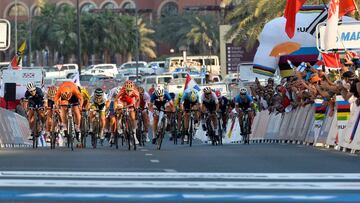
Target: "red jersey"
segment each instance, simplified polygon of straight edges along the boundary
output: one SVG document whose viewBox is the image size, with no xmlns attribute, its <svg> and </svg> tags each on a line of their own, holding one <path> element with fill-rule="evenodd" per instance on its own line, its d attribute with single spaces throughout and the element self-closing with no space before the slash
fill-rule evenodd
<svg viewBox="0 0 360 203">
<path fill-rule="evenodd" d="M 128 95 L 125 89 L 125 87 L 122 87 L 117 97 L 121 103 L 122 103 L 126 106 L 133 105 L 136 107 L 138 107 L 139 97 L 139 92 L 135 89 Z"/>
</svg>

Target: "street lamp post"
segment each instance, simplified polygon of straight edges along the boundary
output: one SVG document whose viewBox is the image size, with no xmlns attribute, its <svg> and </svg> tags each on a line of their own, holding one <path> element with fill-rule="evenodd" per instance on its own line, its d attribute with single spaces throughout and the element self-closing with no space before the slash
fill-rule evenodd
<svg viewBox="0 0 360 203">
<path fill-rule="evenodd" d="M 135 19 L 136 37 L 135 41 L 136 45 L 135 46 L 136 62 L 136 80 L 138 80 L 139 76 L 139 69 L 138 65 L 139 61 L 139 38 L 138 21 L 138 9 L 136 5 L 135 10 Z"/>
<path fill-rule="evenodd" d="M 221 24 L 225 24 L 225 16 L 226 2 L 225 4 L 224 0 L 222 0 L 220 4 L 221 16 Z"/>
<path fill-rule="evenodd" d="M 77 12 L 77 58 L 78 68 L 79 68 L 78 70 L 80 76 L 81 73 L 81 49 L 80 32 L 80 13 L 79 0 L 77 0 L 76 4 Z"/>
</svg>

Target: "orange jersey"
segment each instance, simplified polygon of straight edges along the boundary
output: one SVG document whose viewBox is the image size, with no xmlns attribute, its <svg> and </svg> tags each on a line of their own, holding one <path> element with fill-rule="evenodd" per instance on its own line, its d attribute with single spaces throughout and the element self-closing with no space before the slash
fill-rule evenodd
<svg viewBox="0 0 360 203">
<path fill-rule="evenodd" d="M 139 92 L 135 89 L 128 95 L 124 87 L 123 86 L 119 93 L 117 97 L 121 103 L 125 104 L 125 106 L 134 105 L 136 107 L 138 107 L 139 97 Z"/>
<path fill-rule="evenodd" d="M 75 97 L 80 101 L 82 101 L 82 95 L 80 91 L 78 89 L 75 83 L 68 81 L 64 81 L 59 87 L 56 95 L 55 96 L 54 101 L 55 99 L 55 103 L 57 103 L 61 97 L 61 94 L 65 91 L 63 90 L 69 88 L 72 94 L 72 97 L 76 96 Z"/>
</svg>

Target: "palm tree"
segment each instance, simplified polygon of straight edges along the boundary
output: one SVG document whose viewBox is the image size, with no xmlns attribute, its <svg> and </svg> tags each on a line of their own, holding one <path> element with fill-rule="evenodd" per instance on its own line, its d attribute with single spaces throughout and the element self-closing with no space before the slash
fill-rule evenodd
<svg viewBox="0 0 360 203">
<path fill-rule="evenodd" d="M 257 41 L 258 37 L 262 30 L 265 24 L 274 18 L 282 16 L 286 5 L 286 0 L 247 0 L 240 3 L 234 10 L 227 15 L 226 21 L 231 23 L 232 27 L 226 35 L 225 38 L 230 39 L 234 38 L 234 39 L 237 44 L 241 44 L 246 42 L 246 49 L 248 50 L 253 48 Z M 310 4 L 317 4 L 320 2 L 317 0 L 309 0 L 305 3 Z"/>
<path fill-rule="evenodd" d="M 200 16 L 196 16 L 192 19 L 191 26 L 191 30 L 186 35 L 187 39 L 191 42 L 194 47 L 198 47 L 198 51 L 201 53 L 206 53 L 209 48 L 211 48 L 210 52 L 215 53 L 219 52 L 218 51 L 219 45 L 219 35 L 218 22 L 214 15 L 204 15 Z M 210 42 L 211 46 L 209 47 Z"/>
<path fill-rule="evenodd" d="M 142 18 L 138 18 L 137 26 L 135 26 L 135 20 L 133 18 L 125 19 L 125 24 L 126 24 L 128 28 L 126 34 L 126 49 L 127 61 L 131 61 L 135 51 L 136 45 L 136 33 L 138 30 L 139 36 L 139 51 L 143 54 L 150 58 L 156 58 L 156 54 L 154 50 L 156 46 L 156 45 L 155 41 L 151 38 L 151 35 L 156 32 L 152 29 L 147 27 L 146 23 L 144 22 Z"/>
</svg>

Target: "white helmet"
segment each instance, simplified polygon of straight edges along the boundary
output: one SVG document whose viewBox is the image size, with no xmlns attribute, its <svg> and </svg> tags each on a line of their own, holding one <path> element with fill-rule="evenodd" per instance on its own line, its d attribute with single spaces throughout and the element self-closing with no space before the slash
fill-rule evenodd
<svg viewBox="0 0 360 203">
<path fill-rule="evenodd" d="M 32 82 L 28 82 L 30 83 L 27 83 L 26 87 L 28 91 L 31 91 L 36 90 L 36 87 L 34 83 Z"/>
<path fill-rule="evenodd" d="M 240 94 L 245 95 L 247 94 L 247 89 L 245 87 L 241 87 L 243 88 L 240 88 Z"/>
<path fill-rule="evenodd" d="M 210 94 L 212 91 L 210 87 L 205 87 L 203 90 L 204 93 L 206 94 Z"/>
<path fill-rule="evenodd" d="M 164 95 L 164 89 L 163 89 L 160 87 L 159 86 L 157 90 L 155 90 L 155 95 L 158 97 L 160 97 Z"/>
<path fill-rule="evenodd" d="M 114 90 L 114 93 L 113 94 L 117 96 L 118 95 L 120 91 L 120 87 L 116 87 Z"/>
</svg>

